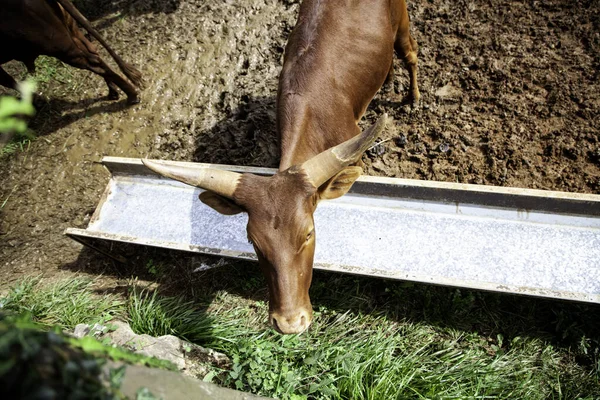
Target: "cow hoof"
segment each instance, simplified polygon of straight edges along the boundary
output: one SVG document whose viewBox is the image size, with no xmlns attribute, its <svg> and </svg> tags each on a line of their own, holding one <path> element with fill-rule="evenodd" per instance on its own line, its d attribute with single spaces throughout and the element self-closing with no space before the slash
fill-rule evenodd
<svg viewBox="0 0 600 400">
<path fill-rule="evenodd" d="M 140 99 L 138 95 L 137 94 L 133 96 L 128 96 L 127 100 L 127 104 L 132 105 L 140 103 Z"/>
<path fill-rule="evenodd" d="M 417 90 L 418 91 L 414 91 L 410 96 L 411 102 L 413 107 L 418 107 L 420 103 L 420 96 L 421 98 L 419 91 Z"/>
<path fill-rule="evenodd" d="M 415 109 L 419 108 L 420 104 L 420 95 L 418 92 L 415 96 L 415 94 L 412 93 L 407 95 L 402 99 L 402 105 L 407 105 L 414 109 Z"/>
<path fill-rule="evenodd" d="M 108 93 L 107 98 L 109 100 L 117 100 L 119 99 L 119 95 L 118 92 L 112 92 L 112 91 Z"/>
</svg>

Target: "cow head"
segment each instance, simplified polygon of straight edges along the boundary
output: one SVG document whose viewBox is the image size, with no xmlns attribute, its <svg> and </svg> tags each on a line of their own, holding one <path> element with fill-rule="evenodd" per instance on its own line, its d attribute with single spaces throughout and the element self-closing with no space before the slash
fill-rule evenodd
<svg viewBox="0 0 600 400">
<path fill-rule="evenodd" d="M 386 122 L 385 116 L 361 134 L 319 154 L 299 165 L 295 165 L 270 177 L 206 168 L 200 171 L 164 162 L 142 161 L 147 167 L 160 174 L 207 190 L 200 195 L 200 200 L 222 214 L 233 215 L 242 212 L 248 212 L 247 235 L 257 254 L 260 266 L 269 285 L 269 320 L 278 331 L 285 334 L 303 332 L 312 322 L 312 308 L 309 296 L 316 239 L 313 215 L 319 200 L 336 198 L 345 194 L 360 175 L 362 168 L 350 165 L 357 162 L 362 154 L 381 132 Z"/>
</svg>

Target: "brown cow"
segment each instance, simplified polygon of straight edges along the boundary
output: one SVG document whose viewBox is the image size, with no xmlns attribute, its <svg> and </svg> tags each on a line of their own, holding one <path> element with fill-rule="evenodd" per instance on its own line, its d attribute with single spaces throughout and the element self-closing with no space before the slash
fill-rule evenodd
<svg viewBox="0 0 600 400">
<path fill-rule="evenodd" d="M 314 212 L 319 200 L 337 198 L 347 192 L 363 170 L 359 166 L 350 166 L 359 162 L 362 154 L 384 127 L 386 116 L 361 134 L 357 124 L 369 103 L 391 72 L 394 50 L 403 58 L 410 72 L 412 98 L 417 101 L 419 94 L 416 79 L 416 44 L 409 34 L 409 20 L 404 0 L 327 1 L 307 0 L 300 7 L 298 22 L 290 37 L 286 48 L 284 66 L 279 80 L 277 125 L 280 137 L 281 157 L 279 172 L 270 177 L 208 169 L 199 174 L 168 163 L 143 160 L 146 166 L 163 175 L 206 189 L 199 197 L 202 201 L 223 214 L 230 215 L 244 211 L 248 213 L 247 234 L 256 251 L 261 268 L 268 282 L 270 297 L 270 322 L 281 333 L 298 333 L 306 329 L 312 321 L 312 308 L 309 297 L 315 245 Z"/>
<path fill-rule="evenodd" d="M 132 66 L 126 63 L 115 53 L 81 13 L 73 5 L 69 0 L 2 0 L 0 7 L 0 65 L 14 59 L 24 62 L 30 72 L 34 72 L 34 61 L 40 54 L 55 57 L 68 64 L 78 68 L 89 70 L 103 77 L 109 89 L 108 98 L 119 99 L 118 87 L 126 93 L 130 104 L 139 103 L 139 96 L 134 86 L 111 69 L 99 56 L 95 47 L 82 33 L 76 25 L 75 20 L 101 43 L 115 60 L 121 70 L 138 88 L 142 81 L 140 72 Z M 16 81 L 0 67 L 0 85 L 16 89 Z"/>
</svg>

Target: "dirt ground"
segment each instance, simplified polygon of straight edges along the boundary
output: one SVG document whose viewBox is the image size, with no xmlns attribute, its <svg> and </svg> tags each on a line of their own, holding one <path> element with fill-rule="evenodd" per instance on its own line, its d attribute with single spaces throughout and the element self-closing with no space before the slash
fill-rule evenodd
<svg viewBox="0 0 600 400">
<path fill-rule="evenodd" d="M 63 276 L 107 261 L 93 252 L 82 258 L 82 247 L 62 234 L 66 227 L 85 227 L 110 176 L 99 163 L 103 156 L 142 157 L 275 167 L 279 159 L 275 128 L 275 99 L 285 43 L 297 17 L 298 1 L 252 0 L 82 0 L 75 2 L 119 54 L 142 71 L 146 83 L 141 104 L 128 108 L 124 101 L 106 101 L 107 89 L 99 76 L 71 69 L 73 85 L 54 80 L 40 88 L 47 99 L 30 125 L 39 136 L 27 151 L 0 158 L 0 203 L 7 202 L 0 212 L 0 287 L 5 287 L 24 275 L 43 272 L 47 276 Z M 408 88 L 408 77 L 399 60 L 396 64 L 395 92 L 378 93 L 364 118 L 365 125 L 385 111 L 394 117 L 394 125 L 383 134 L 384 144 L 364 157 L 367 174 L 408 178 L 523 187 L 600 194 L 600 5 L 597 0 L 506 1 L 408 0 L 412 32 L 419 45 L 419 83 L 423 101 L 414 109 L 400 101 Z M 24 76 L 24 67 L 14 61 L 6 67 L 17 76 Z"/>
</svg>

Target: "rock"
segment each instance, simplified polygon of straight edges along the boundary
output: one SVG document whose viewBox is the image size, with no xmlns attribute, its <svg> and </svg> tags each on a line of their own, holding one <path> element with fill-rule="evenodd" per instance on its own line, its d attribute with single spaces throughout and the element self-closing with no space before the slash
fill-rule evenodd
<svg viewBox="0 0 600 400">
<path fill-rule="evenodd" d="M 96 324 L 92 328 L 87 324 L 80 324 L 76 326 L 72 336 L 80 337 L 90 334 L 102 339 L 108 338 L 113 345 L 127 348 L 138 354 L 169 361 L 185 374 L 196 377 L 204 377 L 209 371 L 211 366 L 216 366 L 220 368 L 228 368 L 231 363 L 230 359 L 224 354 L 188 342 L 171 335 L 156 337 L 145 334 L 136 334 L 127 323 L 120 321 L 113 321 L 109 324 L 113 329 L 109 331 L 108 327 Z"/>
<path fill-rule="evenodd" d="M 73 332 L 73 336 L 77 338 L 81 338 L 88 334 L 90 330 L 90 326 L 87 324 L 80 324 L 76 325 Z"/>
<path fill-rule="evenodd" d="M 176 337 L 171 335 L 167 335 L 156 338 L 145 334 L 139 335 L 135 334 L 127 323 L 119 321 L 115 321 L 110 324 L 117 328 L 103 336 L 109 338 L 114 345 L 125 347 L 130 349 L 137 353 L 169 361 L 176 365 L 179 370 L 185 369 L 186 365 L 184 356 L 182 350 L 182 341 Z"/>
<path fill-rule="evenodd" d="M 72 334 L 74 337 L 81 338 L 86 335 L 99 336 L 108 331 L 108 329 L 105 325 L 94 324 L 91 328 L 89 324 L 77 324 Z"/>
<path fill-rule="evenodd" d="M 187 399 L 216 400 L 237 400 L 264 399 L 264 397 L 260 397 L 250 394 L 220 387 L 214 384 L 190 378 L 175 372 L 138 366 L 126 365 L 124 376 L 120 389 L 124 396 L 131 399 L 138 398 L 138 394 L 143 390 L 152 394 L 156 399 L 181 400 Z M 124 364 L 109 362 L 105 368 L 105 375 L 109 376 L 109 371 L 120 367 Z"/>
<path fill-rule="evenodd" d="M 376 157 L 385 154 L 386 150 L 386 148 L 384 142 L 380 141 L 367 150 L 367 153 L 372 157 Z"/>
<path fill-rule="evenodd" d="M 395 144 L 398 146 L 402 147 L 406 145 L 408 141 L 407 137 L 403 134 L 400 134 L 399 136 L 394 139 Z"/>
<path fill-rule="evenodd" d="M 375 160 L 372 164 L 372 168 L 376 170 L 377 171 L 381 172 L 385 171 L 386 167 L 382 160 L 378 159 L 379 160 Z"/>
<path fill-rule="evenodd" d="M 444 142 L 442 143 L 440 143 L 438 147 L 440 152 L 445 153 L 447 153 L 449 151 L 450 147 L 448 143 Z"/>
</svg>

